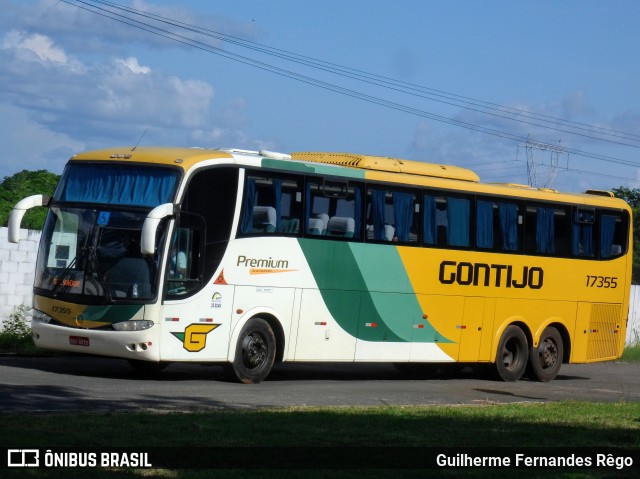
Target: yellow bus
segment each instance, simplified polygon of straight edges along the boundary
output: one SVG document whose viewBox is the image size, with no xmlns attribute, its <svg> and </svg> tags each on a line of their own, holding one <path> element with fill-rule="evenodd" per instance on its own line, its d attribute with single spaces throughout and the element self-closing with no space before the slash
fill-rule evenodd
<svg viewBox="0 0 640 479">
<path fill-rule="evenodd" d="M 488 365 L 497 379 L 514 382 L 526 374 L 545 382 L 554 379 L 563 363 L 585 363 L 617 359 L 624 349 L 632 262 L 631 210 L 625 202 L 604 191 L 570 194 L 513 184 L 483 184 L 475 173 L 465 168 L 356 154 L 311 152 L 285 153 L 189 148 L 116 148 L 79 154 L 70 159 L 52 198 L 36 195 L 18 202 L 8 225 L 10 241 L 18 241 L 21 217 L 31 206 L 48 206 L 36 267 L 32 329 L 35 343 L 43 348 L 125 358 L 137 369 L 157 370 L 172 362 L 222 363 L 231 379 L 247 383 L 264 381 L 275 362 L 389 362 L 406 372 L 454 363 Z"/>
</svg>

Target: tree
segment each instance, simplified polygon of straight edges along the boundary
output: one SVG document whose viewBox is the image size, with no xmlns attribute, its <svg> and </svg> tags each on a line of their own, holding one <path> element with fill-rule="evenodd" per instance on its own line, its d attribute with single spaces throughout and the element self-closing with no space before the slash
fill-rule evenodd
<svg viewBox="0 0 640 479">
<path fill-rule="evenodd" d="M 16 203 L 20 200 L 30 195 L 39 194 L 52 195 L 59 180 L 60 176 L 45 170 L 31 171 L 24 170 L 9 177 L 5 177 L 0 184 L 0 225 L 7 226 L 10 213 Z M 35 208 L 27 213 L 22 222 L 22 227 L 29 229 L 42 229 L 46 213 L 46 208 Z"/>
<path fill-rule="evenodd" d="M 640 189 L 637 188 L 631 189 L 621 186 L 612 190 L 615 196 L 624 200 L 632 207 L 634 239 L 633 237 L 633 255 L 632 278 L 632 284 L 640 284 Z"/>
</svg>

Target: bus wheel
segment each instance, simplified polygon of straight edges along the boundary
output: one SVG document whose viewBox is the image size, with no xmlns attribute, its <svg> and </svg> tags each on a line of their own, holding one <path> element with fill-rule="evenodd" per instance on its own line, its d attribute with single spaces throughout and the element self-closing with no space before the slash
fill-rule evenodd
<svg viewBox="0 0 640 479">
<path fill-rule="evenodd" d="M 506 381 L 517 381 L 523 374 L 527 366 L 528 356 L 528 344 L 527 339 L 522 329 L 517 326 L 511 325 L 506 328 L 501 337 L 497 351 L 496 361 L 493 366 L 494 377 L 499 380 Z"/>
<path fill-rule="evenodd" d="M 246 384 L 255 384 L 260 382 L 266 378 L 270 372 L 275 360 L 276 343 L 275 336 L 271 327 L 266 321 L 260 318 L 253 318 L 244 326 L 238 338 L 234 361 L 227 366 L 229 376 L 233 379 Z"/>
<path fill-rule="evenodd" d="M 531 347 L 529 351 L 529 364 L 530 370 L 535 378 L 543 382 L 547 382 L 553 380 L 558 374 L 562 364 L 563 358 L 563 344 L 562 339 L 557 329 L 548 326 L 541 335 L 538 347 Z"/>
</svg>

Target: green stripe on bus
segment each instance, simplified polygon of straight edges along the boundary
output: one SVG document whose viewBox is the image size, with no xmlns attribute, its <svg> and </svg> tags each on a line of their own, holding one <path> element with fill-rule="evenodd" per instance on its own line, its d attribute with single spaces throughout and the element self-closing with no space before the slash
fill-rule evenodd
<svg viewBox="0 0 640 479">
<path fill-rule="evenodd" d="M 313 174 L 318 174 L 330 176 L 336 176 L 360 179 L 365 179 L 365 171 L 361 170 L 342 168 L 324 164 L 314 164 L 292 161 L 288 161 L 276 160 L 268 158 L 263 158 L 261 164 L 262 167 L 275 169 Z"/>
<path fill-rule="evenodd" d="M 396 248 L 386 245 L 370 245 L 355 243 L 300 238 L 299 242 L 324 301 L 332 316 L 345 331 L 358 338 L 369 341 L 410 342 L 433 342 L 437 334 L 440 342 L 449 342 L 437 333 L 433 326 L 423 319 L 423 314 Z M 421 329 L 414 328 L 414 324 L 424 324 Z"/>
<path fill-rule="evenodd" d="M 99 306 L 87 306 L 83 312 L 78 316 L 78 320 L 106 322 L 111 323 L 116 323 L 129 320 L 135 316 L 142 308 L 144 306 L 138 305 L 103 305 Z"/>
</svg>

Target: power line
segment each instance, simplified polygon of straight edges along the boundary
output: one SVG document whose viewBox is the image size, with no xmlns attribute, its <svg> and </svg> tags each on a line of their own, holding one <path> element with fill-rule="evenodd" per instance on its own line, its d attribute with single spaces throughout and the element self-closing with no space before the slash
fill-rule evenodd
<svg viewBox="0 0 640 479">
<path fill-rule="evenodd" d="M 573 121 L 463 96 L 403 81 L 303 55 L 262 44 L 176 20 L 104 0 L 90 0 L 91 3 L 103 5 L 209 37 L 252 50 L 343 76 L 404 93 L 477 112 L 536 126 L 604 141 L 608 141 L 626 146 L 636 147 L 640 146 L 593 136 L 593 133 L 631 141 L 640 141 L 640 135 Z M 522 117 L 592 133 L 589 135 L 543 125 L 519 118 Z M 427 93 L 432 96 L 415 93 L 417 92 Z M 507 113 L 516 116 L 508 116 Z"/>
<path fill-rule="evenodd" d="M 131 13 L 169 25 L 238 45 L 271 55 L 275 52 L 284 52 L 286 59 L 344 76 L 362 80 L 377 78 L 391 81 L 398 85 L 411 85 L 399 81 L 299 55 L 250 42 L 209 30 L 116 4 L 112 2 L 94 0 L 90 2 L 61 0 L 62 2 L 152 34 L 244 64 L 291 79 L 350 97 L 421 117 L 518 142 L 527 140 L 519 135 L 447 117 L 364 93 L 321 80 L 245 56 L 234 53 L 157 26 L 149 24 L 98 6 L 102 5 Z M 638 166 L 638 163 L 575 149 L 565 148 L 571 154 L 624 165 Z M 598 127 L 590 131 L 617 136 L 633 142 L 636 135 Z M 636 148 L 640 146 L 564 130 L 559 131 Z M 481 102 L 487 105 L 496 105 L 496 108 L 510 110 L 514 113 L 533 115 L 524 111 L 485 102 Z M 504 115 L 504 118 L 550 129 L 554 128 L 521 120 Z M 566 123 L 580 124 L 542 115 L 536 115 L 537 120 L 544 117 Z M 336 70 L 328 70 L 321 65 L 333 65 Z M 452 97 L 465 98 L 456 95 L 446 94 Z M 292 57 L 307 59 L 303 62 Z M 372 83 L 387 88 L 391 87 L 376 83 Z M 482 113 L 491 114 L 480 110 L 473 110 Z M 395 89 L 404 93 L 409 91 Z M 340 72 L 351 72 L 349 75 Z M 356 78 L 357 74 L 364 78 Z M 282 54 L 276 55 L 283 59 Z"/>
</svg>

